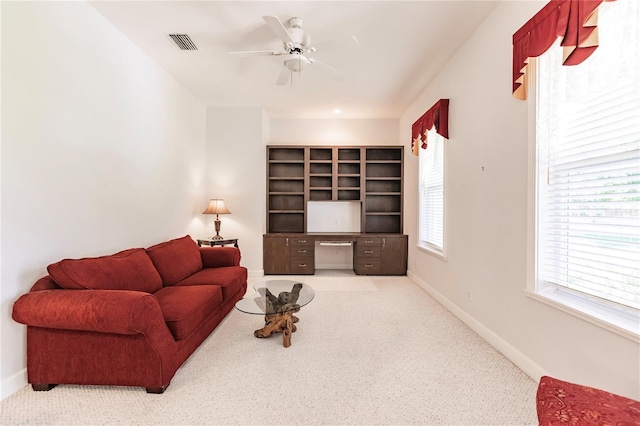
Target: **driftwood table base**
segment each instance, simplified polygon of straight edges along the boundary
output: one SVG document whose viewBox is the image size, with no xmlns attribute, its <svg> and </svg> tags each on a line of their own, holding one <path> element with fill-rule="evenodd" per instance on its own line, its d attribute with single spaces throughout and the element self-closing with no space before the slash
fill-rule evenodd
<svg viewBox="0 0 640 426">
<path fill-rule="evenodd" d="M 254 336 L 260 338 L 264 338 L 276 333 L 282 333 L 283 337 L 283 346 L 286 348 L 291 346 L 291 334 L 297 330 L 296 326 L 293 324 L 300 320 L 295 316 L 293 314 L 299 310 L 299 309 L 271 315 L 265 315 L 265 326 L 262 328 L 254 332 Z"/>
</svg>

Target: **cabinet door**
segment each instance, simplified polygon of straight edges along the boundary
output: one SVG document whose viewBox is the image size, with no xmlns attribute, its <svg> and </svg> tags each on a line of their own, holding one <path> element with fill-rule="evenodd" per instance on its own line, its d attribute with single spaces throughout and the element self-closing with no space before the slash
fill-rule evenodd
<svg viewBox="0 0 640 426">
<path fill-rule="evenodd" d="M 400 236 L 384 237 L 382 239 L 381 256 L 381 274 L 386 275 L 406 275 L 407 269 L 407 263 L 408 241 L 406 235 L 398 235 Z"/>
<path fill-rule="evenodd" d="M 289 272 L 290 259 L 289 246 L 289 237 L 283 237 L 263 236 L 263 267 L 265 275 L 272 274 L 288 274 Z"/>
</svg>

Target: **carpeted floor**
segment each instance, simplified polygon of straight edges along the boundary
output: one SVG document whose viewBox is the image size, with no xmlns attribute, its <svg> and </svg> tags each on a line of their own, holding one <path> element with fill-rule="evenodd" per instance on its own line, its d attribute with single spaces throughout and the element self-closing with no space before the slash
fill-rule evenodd
<svg viewBox="0 0 640 426">
<path fill-rule="evenodd" d="M 281 334 L 262 340 L 253 337 L 253 330 L 262 327 L 262 317 L 234 310 L 179 370 L 164 395 L 149 395 L 141 388 L 79 386 L 61 385 L 48 392 L 34 392 L 28 386 L 0 403 L 0 424 L 152 424 L 333 425 L 408 424 L 433 425 L 536 425 L 535 396 L 537 384 L 406 277 L 366 277 L 340 273 L 320 273 L 316 276 L 271 278 L 298 279 L 311 285 L 316 291 L 316 298 L 298 314 L 300 320 L 290 348 L 283 348 Z"/>
</svg>

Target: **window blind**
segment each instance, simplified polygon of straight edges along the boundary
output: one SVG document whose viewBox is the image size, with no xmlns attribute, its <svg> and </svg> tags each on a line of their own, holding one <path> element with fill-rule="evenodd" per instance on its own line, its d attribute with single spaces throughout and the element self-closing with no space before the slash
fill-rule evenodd
<svg viewBox="0 0 640 426">
<path fill-rule="evenodd" d="M 428 131 L 428 149 L 421 149 L 419 154 L 420 196 L 420 245 L 430 245 L 440 250 L 444 249 L 444 138 L 433 129 Z"/>
<path fill-rule="evenodd" d="M 637 2 L 615 2 L 602 10 L 600 30 L 601 48 L 587 61 L 577 67 L 562 67 L 556 57 L 563 55 L 561 48 L 556 45 L 538 59 L 538 97 L 537 120 L 538 158 L 538 278 L 550 284 L 640 310 L 640 61 L 637 55 L 624 55 L 619 46 L 623 46 L 627 52 L 640 50 L 639 9 Z"/>
</svg>

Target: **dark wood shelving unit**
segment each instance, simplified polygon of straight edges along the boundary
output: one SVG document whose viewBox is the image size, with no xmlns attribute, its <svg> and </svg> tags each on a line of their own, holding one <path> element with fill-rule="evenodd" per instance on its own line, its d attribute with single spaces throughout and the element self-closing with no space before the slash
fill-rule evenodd
<svg viewBox="0 0 640 426">
<path fill-rule="evenodd" d="M 307 233 L 307 202 L 312 201 L 355 201 L 361 203 L 361 232 L 348 235 L 331 235 L 329 238 L 354 242 L 354 269 L 357 274 L 406 275 L 408 236 L 402 235 L 403 211 L 403 146 L 267 146 L 267 233 L 263 238 L 264 274 L 313 274 L 315 270 L 314 243 L 330 236 Z"/>
<path fill-rule="evenodd" d="M 269 232 L 304 232 L 306 227 L 305 214 L 306 207 L 305 188 L 305 149 L 298 147 L 281 147 L 267 150 L 267 169 L 268 173 L 267 180 L 267 220 Z"/>
<path fill-rule="evenodd" d="M 372 147 L 366 149 L 364 163 L 365 171 L 364 175 L 365 187 L 363 203 L 363 233 L 402 233 L 403 214 L 402 216 L 403 196 L 402 190 L 403 184 L 403 149 L 399 147 Z"/>
<path fill-rule="evenodd" d="M 293 233 L 306 231 L 306 202 L 311 201 L 362 201 L 362 233 L 402 233 L 403 211 L 403 147 L 393 146 L 332 147 L 328 146 L 267 146 L 268 189 L 267 206 L 267 215 L 268 233 Z"/>
</svg>

